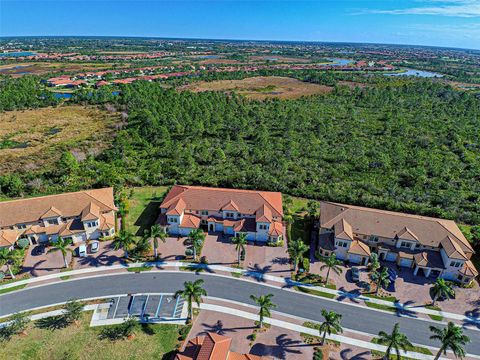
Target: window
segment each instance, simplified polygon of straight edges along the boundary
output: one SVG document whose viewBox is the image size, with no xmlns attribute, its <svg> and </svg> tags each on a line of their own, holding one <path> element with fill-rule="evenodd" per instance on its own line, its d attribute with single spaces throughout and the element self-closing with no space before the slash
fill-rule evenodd
<svg viewBox="0 0 480 360">
<path fill-rule="evenodd" d="M 370 237 L 370 241 L 377 242 L 378 242 L 378 236 L 374 235 L 371 235 Z"/>
<path fill-rule="evenodd" d="M 201 213 L 201 215 L 208 215 L 208 210 L 202 210 Z M 232 216 L 233 218 L 233 215 Z"/>
<path fill-rule="evenodd" d="M 420 246 L 421 246 L 418 242 L 415 246 L 416 249 L 420 248 Z"/>
<path fill-rule="evenodd" d="M 89 229 L 90 228 L 98 226 L 98 221 L 90 221 L 92 222 L 87 222 L 86 225 Z"/>
<path fill-rule="evenodd" d="M 346 248 L 348 245 L 348 243 L 347 242 L 339 241 L 337 242 L 337 246 Z"/>
<path fill-rule="evenodd" d="M 172 218 L 168 218 L 168 222 L 173 223 L 177 223 L 178 221 L 179 220 L 175 217 L 170 217 Z"/>
<path fill-rule="evenodd" d="M 259 230 L 268 230 L 268 225 L 263 224 L 259 224 Z"/>
<path fill-rule="evenodd" d="M 49 219 L 51 220 L 47 220 L 47 223 L 51 225 L 56 225 L 58 224 L 58 220 L 56 219 Z"/>
<path fill-rule="evenodd" d="M 25 229 L 26 227 L 26 225 L 24 224 L 17 224 L 17 228 L 20 229 Z"/>
<path fill-rule="evenodd" d="M 226 212 L 226 217 L 229 218 L 233 218 L 234 217 L 234 213 L 232 212 Z"/>
<path fill-rule="evenodd" d="M 462 264 L 462 262 L 458 261 L 451 261 L 450 265 L 451 267 L 455 267 L 457 268 L 461 266 Z"/>
<path fill-rule="evenodd" d="M 405 248 L 410 248 L 410 246 L 411 246 L 409 242 L 402 241 L 400 247 Z"/>
</svg>

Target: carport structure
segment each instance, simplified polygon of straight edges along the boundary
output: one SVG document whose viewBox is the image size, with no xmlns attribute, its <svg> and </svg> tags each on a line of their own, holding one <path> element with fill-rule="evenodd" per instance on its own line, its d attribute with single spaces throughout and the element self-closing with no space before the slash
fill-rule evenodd
<svg viewBox="0 0 480 360">
<path fill-rule="evenodd" d="M 130 317 L 136 317 L 141 322 L 159 323 L 160 322 L 183 323 L 187 320 L 185 301 L 180 297 L 175 298 L 172 294 L 131 294 L 112 298 L 108 304 L 100 304 L 97 308 L 92 319 L 92 326 L 120 323 Z"/>
</svg>

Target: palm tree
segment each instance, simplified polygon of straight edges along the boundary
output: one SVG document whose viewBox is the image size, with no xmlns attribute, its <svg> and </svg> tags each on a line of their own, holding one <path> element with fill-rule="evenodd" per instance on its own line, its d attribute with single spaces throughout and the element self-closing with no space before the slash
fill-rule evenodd
<svg viewBox="0 0 480 360">
<path fill-rule="evenodd" d="M 4 266 L 2 265 L 7 265 L 7 268 L 10 275 L 12 279 L 16 279 L 11 268 L 11 264 L 14 263 L 14 262 L 17 257 L 17 256 L 14 250 L 10 250 L 7 248 L 1 248 L 0 251 L 0 267 Z"/>
<path fill-rule="evenodd" d="M 343 263 L 341 261 L 337 259 L 335 253 L 333 253 L 329 256 L 323 258 L 324 266 L 323 264 L 320 268 L 321 271 L 327 268 L 328 269 L 325 281 L 325 284 L 329 283 L 328 282 L 329 276 L 331 270 L 335 272 L 334 273 L 338 274 L 342 273 L 342 268 L 339 266 Z"/>
<path fill-rule="evenodd" d="M 372 253 L 370 257 L 370 262 L 369 267 L 372 272 L 376 272 L 380 267 L 379 257 L 377 253 Z"/>
<path fill-rule="evenodd" d="M 197 281 L 191 282 L 188 281 L 184 282 L 184 290 L 179 290 L 175 293 L 174 297 L 176 298 L 180 296 L 187 302 L 188 308 L 189 320 L 191 321 L 193 317 L 192 304 L 194 300 L 199 307 L 202 297 L 203 296 L 207 296 L 207 292 L 202 286 L 204 282 L 202 279 L 198 279 Z"/>
<path fill-rule="evenodd" d="M 124 250 L 124 256 L 127 260 L 128 258 L 128 250 L 130 246 L 134 241 L 134 239 L 133 234 L 128 231 L 123 231 L 123 230 L 119 232 L 119 233 L 115 238 L 112 244 L 113 244 L 115 250 L 117 250 L 121 248 Z"/>
<path fill-rule="evenodd" d="M 70 239 L 59 237 L 57 241 L 53 243 L 52 248 L 48 249 L 48 253 L 59 251 L 60 251 L 63 257 L 65 268 L 68 268 L 68 265 L 66 257 L 67 256 L 67 252 L 73 252 L 73 251 L 70 247 L 72 240 Z"/>
<path fill-rule="evenodd" d="M 244 233 L 238 233 L 236 237 L 232 238 L 232 243 L 236 245 L 237 254 L 238 260 L 238 265 L 240 265 L 240 258 L 241 252 L 245 252 L 245 247 L 247 243 L 247 235 Z"/>
<path fill-rule="evenodd" d="M 264 317 L 270 317 L 271 315 L 270 309 L 274 308 L 277 306 L 270 300 L 273 296 L 273 294 L 266 294 L 268 295 L 264 295 L 257 297 L 255 295 L 251 295 L 250 297 L 259 307 L 259 328 L 262 328 L 263 326 Z"/>
<path fill-rule="evenodd" d="M 309 200 L 307 204 L 307 212 L 309 216 L 312 220 L 316 218 L 318 215 L 319 204 L 317 201 L 313 200 Z"/>
<path fill-rule="evenodd" d="M 433 298 L 432 305 L 436 305 L 435 304 L 438 299 L 447 298 L 452 298 L 455 296 L 455 292 L 451 285 L 444 280 L 443 278 L 437 278 L 432 288 L 432 292 Z"/>
<path fill-rule="evenodd" d="M 154 254 L 155 258 L 158 258 L 158 246 L 159 240 L 165 243 L 166 241 L 167 234 L 165 230 L 158 224 L 155 224 L 151 226 L 150 230 L 145 230 L 145 236 L 152 239 L 153 243 L 154 250 Z"/>
<path fill-rule="evenodd" d="M 294 271 L 299 270 L 299 263 L 304 260 L 304 256 L 306 252 L 310 248 L 300 239 L 295 240 L 297 241 L 293 241 L 289 243 L 288 247 L 288 251 L 290 256 L 293 261 L 294 269 L 293 268 Z"/>
<path fill-rule="evenodd" d="M 197 252 L 197 248 L 198 248 L 202 245 L 205 240 L 205 234 L 202 229 L 198 228 L 191 231 L 189 235 L 189 239 L 193 246 L 193 257 L 194 261 L 196 260 Z"/>
<path fill-rule="evenodd" d="M 388 274 L 388 270 L 385 266 L 380 272 L 376 271 L 372 274 L 372 277 L 375 281 L 377 286 L 375 294 L 378 294 L 379 291 L 382 286 L 388 286 L 390 283 L 390 275 Z"/>
<path fill-rule="evenodd" d="M 442 345 L 439 350 L 435 357 L 435 360 L 439 359 L 442 353 L 445 355 L 447 350 L 450 349 L 454 354 L 457 357 L 463 358 L 465 355 L 465 351 L 463 347 L 470 341 L 469 337 L 463 334 L 463 331 L 461 327 L 456 325 L 452 322 L 449 322 L 446 328 L 441 329 L 434 326 L 430 326 L 430 330 L 435 334 L 429 337 L 431 339 L 440 341 Z"/>
<path fill-rule="evenodd" d="M 323 333 L 321 344 L 322 345 L 324 344 L 327 332 L 329 336 L 332 332 L 339 333 L 344 332 L 340 324 L 341 319 L 342 315 L 337 313 L 333 311 L 329 311 L 322 309 L 321 313 L 325 320 L 319 327 L 319 331 L 320 335 Z"/>
<path fill-rule="evenodd" d="M 382 331 L 379 332 L 379 338 L 378 342 L 379 344 L 387 346 L 387 349 L 384 358 L 386 360 L 390 359 L 390 355 L 393 348 L 397 355 L 397 360 L 401 359 L 400 353 L 400 349 L 406 352 L 408 348 L 413 346 L 408 339 L 407 336 L 399 331 L 399 323 L 396 323 L 391 334 L 387 334 L 386 332 Z"/>
<path fill-rule="evenodd" d="M 151 248 L 151 245 L 148 237 L 142 237 L 137 241 L 133 250 L 134 256 L 135 257 L 139 257 L 146 254 L 150 252 Z"/>
</svg>

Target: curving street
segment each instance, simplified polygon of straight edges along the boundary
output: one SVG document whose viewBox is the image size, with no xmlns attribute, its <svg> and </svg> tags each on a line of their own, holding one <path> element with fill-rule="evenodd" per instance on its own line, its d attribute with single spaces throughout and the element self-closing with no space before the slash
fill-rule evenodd
<svg viewBox="0 0 480 360">
<path fill-rule="evenodd" d="M 409 317 L 402 317 L 365 308 L 361 308 L 338 302 L 329 301 L 320 297 L 315 297 L 296 292 L 286 291 L 279 288 L 268 287 L 259 282 L 258 283 L 231 278 L 190 273 L 142 272 L 117 275 L 108 275 L 56 283 L 5 294 L 0 296 L 0 316 L 15 312 L 65 301 L 75 298 L 87 298 L 130 293 L 171 293 L 183 287 L 183 282 L 195 280 L 200 278 L 205 281 L 205 288 L 210 296 L 251 304 L 250 294 L 259 295 L 269 293 L 274 295 L 273 301 L 277 306 L 276 311 L 322 322 L 320 311 L 323 308 L 343 314 L 342 325 L 346 328 L 376 335 L 381 330 L 390 332 L 395 322 L 400 323 L 401 331 L 407 334 L 411 342 L 432 346 L 439 346 L 436 342 L 429 339 L 430 334 L 429 327 L 433 322 L 426 321 Z M 480 331 L 465 328 L 464 333 L 469 336 L 471 341 L 466 348 L 467 352 L 471 354 L 480 355 Z"/>
</svg>

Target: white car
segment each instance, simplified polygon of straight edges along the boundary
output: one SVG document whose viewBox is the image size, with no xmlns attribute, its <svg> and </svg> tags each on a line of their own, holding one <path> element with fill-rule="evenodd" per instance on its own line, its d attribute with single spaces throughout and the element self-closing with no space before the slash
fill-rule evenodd
<svg viewBox="0 0 480 360">
<path fill-rule="evenodd" d="M 90 248 L 90 253 L 94 253 L 98 252 L 99 248 L 99 242 L 97 241 L 93 241 L 92 243 L 91 241 Z"/>
<path fill-rule="evenodd" d="M 77 248 L 78 252 L 78 256 L 81 257 L 86 257 L 87 255 L 87 249 L 86 245 L 81 245 Z"/>
</svg>

